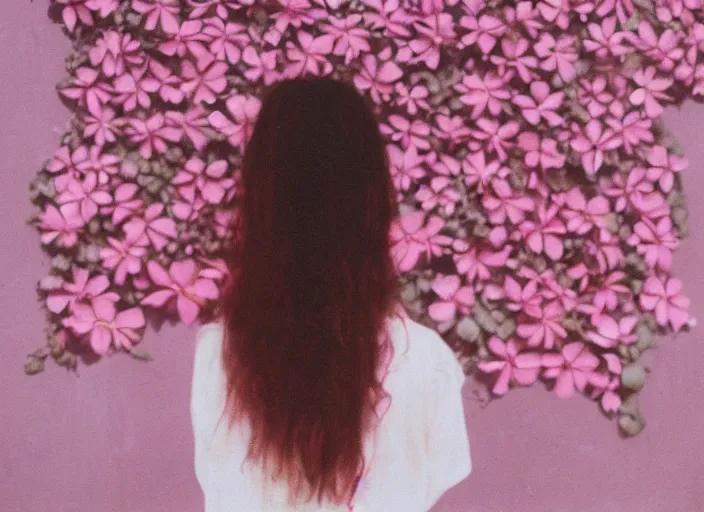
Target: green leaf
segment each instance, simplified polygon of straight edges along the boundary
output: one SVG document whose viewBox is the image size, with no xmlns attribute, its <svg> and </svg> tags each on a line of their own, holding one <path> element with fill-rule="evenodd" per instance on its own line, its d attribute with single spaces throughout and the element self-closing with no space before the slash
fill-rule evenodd
<svg viewBox="0 0 704 512">
<path fill-rule="evenodd" d="M 130 356 L 135 359 L 140 361 L 149 362 L 153 360 L 152 356 L 146 352 L 139 351 L 134 349 L 130 351 Z"/>
</svg>

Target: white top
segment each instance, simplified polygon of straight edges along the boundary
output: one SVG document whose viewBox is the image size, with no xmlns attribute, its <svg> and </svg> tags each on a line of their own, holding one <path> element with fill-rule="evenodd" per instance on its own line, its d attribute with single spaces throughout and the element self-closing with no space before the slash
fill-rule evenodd
<svg viewBox="0 0 704 512">
<path fill-rule="evenodd" d="M 347 506 L 320 506 L 315 502 L 293 508 L 287 506 L 287 493 L 282 483 L 269 483 L 265 490 L 263 474 L 244 464 L 250 433 L 236 429 L 227 436 L 227 420 L 219 422 L 224 406 L 224 374 L 221 367 L 222 327 L 217 324 L 206 325 L 198 332 L 192 388 L 191 411 L 195 441 L 195 472 L 205 498 L 205 512 L 364 512 L 427 512 L 447 490 L 467 477 L 472 468 L 461 392 L 465 377 L 463 370 L 450 349 L 434 331 L 406 317 L 388 320 L 394 351 L 384 383 L 384 390 L 391 395 L 391 401 L 376 430 L 365 445 L 366 472 L 360 483 L 351 508 Z"/>
</svg>

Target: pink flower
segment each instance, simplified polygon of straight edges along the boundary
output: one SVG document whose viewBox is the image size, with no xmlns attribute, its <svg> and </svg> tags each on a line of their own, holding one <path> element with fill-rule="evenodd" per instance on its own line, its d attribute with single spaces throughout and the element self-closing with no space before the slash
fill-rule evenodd
<svg viewBox="0 0 704 512">
<path fill-rule="evenodd" d="M 646 170 L 641 167 L 634 167 L 628 174 L 616 173 L 610 176 L 610 180 L 605 180 L 603 186 L 604 194 L 608 197 L 616 199 L 615 204 L 615 211 L 620 212 L 624 210 L 629 204 L 632 205 L 634 200 L 645 195 L 652 193 L 654 189 L 652 183 L 646 178 Z"/>
<path fill-rule="evenodd" d="M 621 405 L 621 399 L 617 392 L 620 386 L 620 376 L 622 372 L 622 365 L 618 355 L 607 353 L 602 356 L 607 363 L 608 371 L 615 376 L 609 379 L 609 374 L 601 375 L 597 378 L 592 379 L 590 383 L 594 389 L 591 396 L 592 399 L 596 399 L 601 395 L 601 405 L 604 411 L 608 413 L 617 411 Z"/>
<path fill-rule="evenodd" d="M 543 24 L 538 18 L 540 13 L 534 7 L 531 1 L 524 0 L 518 2 L 513 6 L 509 5 L 505 6 L 503 12 L 505 21 L 509 26 L 514 25 L 523 27 L 532 39 L 537 38 L 538 33 L 543 28 Z M 480 1 L 478 4 L 483 7 Z"/>
<path fill-rule="evenodd" d="M 622 271 L 615 271 L 606 275 L 594 295 L 593 304 L 597 313 L 601 313 L 605 310 L 610 311 L 614 311 L 625 296 L 630 294 L 629 288 L 625 285 L 621 283 L 626 280 L 626 274 Z"/>
<path fill-rule="evenodd" d="M 77 100 L 80 106 L 87 106 L 89 110 L 96 110 L 100 105 L 110 101 L 112 89 L 106 84 L 97 80 L 100 76 L 98 71 L 94 69 L 86 67 L 81 67 L 76 70 L 76 75 L 70 86 L 61 89 L 60 93 L 70 99 Z"/>
<path fill-rule="evenodd" d="M 507 300 L 506 307 L 509 311 L 518 312 L 523 312 L 533 318 L 540 318 L 542 314 L 541 311 L 542 299 L 538 291 L 538 286 L 536 281 L 529 281 L 523 288 L 511 275 L 507 275 L 504 279 L 504 295 Z"/>
<path fill-rule="evenodd" d="M 503 75 L 510 68 L 514 69 L 523 82 L 530 83 L 534 76 L 534 72 L 532 70 L 538 66 L 538 61 L 528 50 L 532 47 L 526 39 L 521 38 L 514 42 L 511 38 L 502 38 L 501 45 L 503 55 L 491 55 L 490 60 L 499 67 L 499 73 Z"/>
<path fill-rule="evenodd" d="M 689 310 L 690 300 L 682 294 L 682 282 L 678 278 L 672 277 L 651 275 L 644 283 L 640 296 L 640 304 L 645 311 L 654 311 L 658 325 L 665 327 L 669 324 L 675 331 L 679 331 L 690 321 Z"/>
<path fill-rule="evenodd" d="M 554 353 L 542 354 L 541 364 L 546 368 L 543 373 L 544 378 L 556 379 L 554 391 L 561 398 L 570 398 L 574 393 L 575 388 L 581 392 L 585 390 L 586 386 L 594 377 L 596 368 L 599 364 L 599 360 L 582 342 L 574 342 L 564 346 L 559 354 Z"/>
<path fill-rule="evenodd" d="M 704 95 L 704 64 L 700 64 L 696 67 L 695 76 L 696 81 L 692 90 L 692 94 L 700 96 Z"/>
<path fill-rule="evenodd" d="M 610 205 L 608 199 L 598 195 L 587 201 L 582 192 L 579 188 L 574 188 L 566 192 L 563 197 L 565 205 L 560 212 L 567 222 L 566 227 L 569 232 L 573 232 L 579 235 L 585 235 L 595 227 L 602 227 L 604 224 L 604 218 L 610 213 Z"/>
<path fill-rule="evenodd" d="M 219 291 L 213 280 L 200 276 L 199 271 L 195 261 L 189 259 L 172 262 L 168 272 L 160 265 L 154 261 L 150 261 L 147 265 L 149 275 L 153 282 L 161 289 L 149 295 L 142 300 L 142 305 L 160 308 L 172 299 L 176 298 L 176 307 L 182 321 L 187 325 L 192 325 L 198 317 L 200 310 L 208 301 L 218 299 Z"/>
<path fill-rule="evenodd" d="M 227 278 L 230 272 L 225 261 L 221 259 L 213 259 L 202 257 L 198 257 L 196 260 L 204 265 L 202 269 L 199 273 L 200 277 L 211 279 L 215 281 L 221 281 Z"/>
<path fill-rule="evenodd" d="M 665 22 L 669 22 L 673 21 L 673 18 L 680 18 L 682 22 L 686 27 L 692 24 L 696 18 L 694 12 L 691 12 L 702 8 L 702 0 L 673 0 L 668 2 L 658 1 L 656 11 L 658 20 Z"/>
<path fill-rule="evenodd" d="M 588 332 L 588 339 L 597 345 L 603 348 L 614 348 L 622 343 L 628 345 L 635 343 L 637 336 L 632 332 L 639 320 L 633 316 L 626 316 L 622 318 L 617 322 L 612 316 L 605 315 L 601 315 L 593 320 L 597 331 Z"/>
<path fill-rule="evenodd" d="M 116 115 L 114 110 L 108 107 L 104 107 L 100 104 L 98 104 L 89 109 L 90 115 L 86 115 L 84 119 L 85 124 L 83 136 L 87 138 L 92 136 L 98 146 L 103 146 L 107 141 L 112 143 L 117 140 L 117 136 L 121 134 L 121 128 L 122 124 L 121 120 L 116 119 Z"/>
<path fill-rule="evenodd" d="M 537 55 L 543 60 L 540 64 L 540 68 L 546 71 L 557 71 L 562 81 L 567 82 L 571 81 L 574 77 L 576 73 L 575 63 L 579 57 L 575 47 L 576 41 L 576 37 L 569 35 L 562 35 L 556 40 L 550 33 L 545 32 L 535 44 L 534 49 Z"/>
<path fill-rule="evenodd" d="M 591 23 L 587 26 L 591 38 L 584 41 L 584 49 L 589 52 L 594 52 L 597 58 L 604 60 L 614 57 L 619 57 L 628 53 L 632 49 L 628 46 L 623 44 L 629 36 L 629 32 L 616 32 L 616 16 L 603 19 L 600 23 Z"/>
<path fill-rule="evenodd" d="M 142 259 L 147 253 L 147 249 L 142 245 L 136 245 L 134 240 L 127 240 L 123 241 L 110 237 L 107 238 L 109 246 L 101 249 L 101 257 L 103 267 L 115 271 L 114 282 L 119 285 L 123 285 L 126 281 L 127 275 L 135 275 L 139 273 L 142 267 Z"/>
<path fill-rule="evenodd" d="M 226 60 L 232 64 L 237 64 L 240 60 L 242 53 L 242 48 L 244 48 L 249 40 L 245 26 L 238 23 L 230 22 L 226 23 L 222 20 L 218 18 L 209 18 L 206 23 L 203 33 L 209 43 L 209 51 L 219 60 Z"/>
<path fill-rule="evenodd" d="M 224 199 L 226 194 L 234 185 L 234 179 L 224 177 L 228 170 L 228 163 L 224 160 L 215 161 L 207 165 L 199 157 L 194 157 L 187 161 L 183 169 L 179 171 L 173 179 L 172 184 L 176 185 L 182 195 L 192 197 L 198 190 L 205 200 L 207 202 L 211 204 L 220 204 Z"/>
<path fill-rule="evenodd" d="M 315 10 L 311 9 L 312 6 L 308 0 L 275 0 L 280 6 L 281 10 L 272 14 L 272 19 L 276 20 L 275 26 L 265 35 L 265 40 L 272 45 L 276 46 L 290 25 L 296 29 L 300 28 L 303 24 L 310 25 L 314 23 L 317 16 Z"/>
<path fill-rule="evenodd" d="M 228 65 L 209 56 L 200 60 L 195 64 L 188 60 L 184 61 L 181 73 L 183 80 L 181 85 L 181 89 L 185 94 L 189 96 L 191 101 L 196 104 L 203 102 L 210 104 L 214 103 L 217 98 L 217 94 L 224 92 L 227 87 L 227 81 L 225 74 L 228 69 Z"/>
<path fill-rule="evenodd" d="M 391 233 L 391 237 L 394 242 L 392 251 L 397 268 L 401 272 L 406 272 L 415 267 L 419 258 L 427 248 L 427 233 L 424 229 L 425 216 L 425 212 L 418 211 L 413 213 L 401 216 L 398 221 L 392 225 Z"/>
<path fill-rule="evenodd" d="M 313 0 L 314 3 L 319 5 L 323 7 L 326 7 L 331 10 L 335 10 L 340 8 L 347 0 Z"/>
<path fill-rule="evenodd" d="M 548 269 L 540 273 L 537 272 L 528 266 L 523 266 L 518 269 L 518 275 L 523 278 L 528 279 L 529 283 L 534 282 L 538 289 L 540 289 L 540 294 L 544 300 L 551 301 L 557 301 L 565 310 L 570 311 L 575 308 L 577 295 L 574 290 L 562 286 L 559 282 L 553 269 Z M 530 316 L 536 317 L 535 314 Z"/>
<path fill-rule="evenodd" d="M 213 228 L 217 236 L 221 238 L 226 238 L 230 236 L 229 234 L 233 226 L 233 221 L 235 216 L 233 212 L 230 210 L 217 209 L 214 214 L 214 224 Z"/>
<path fill-rule="evenodd" d="M 179 134 L 185 135 L 193 144 L 197 151 L 202 151 L 206 145 L 209 139 L 205 129 L 210 125 L 204 108 L 200 105 L 196 105 L 185 113 L 177 111 L 169 111 L 165 113 L 167 124 L 177 130 Z"/>
<path fill-rule="evenodd" d="M 635 212 L 639 213 L 642 217 L 647 218 L 653 221 L 666 216 L 670 215 L 670 206 L 665 197 L 662 193 L 655 191 L 648 194 L 634 194 L 632 198 L 632 202 Z"/>
<path fill-rule="evenodd" d="M 445 235 L 441 235 L 440 233 L 445 226 L 445 220 L 438 216 L 434 215 L 429 217 L 424 228 L 424 235 L 426 242 L 426 254 L 429 260 L 433 257 L 439 257 L 444 254 L 449 254 L 453 239 Z"/>
<path fill-rule="evenodd" d="M 502 224 L 508 220 L 512 223 L 516 224 L 521 222 L 525 217 L 525 213 L 534 209 L 534 201 L 529 197 L 517 191 L 513 190 L 507 182 L 502 180 L 494 180 L 491 184 L 491 191 L 483 195 L 482 200 L 483 206 L 487 209 L 489 220 L 496 225 Z"/>
<path fill-rule="evenodd" d="M 506 25 L 503 20 L 487 14 L 483 14 L 478 18 L 472 14 L 461 17 L 460 22 L 461 27 L 470 31 L 461 39 L 462 44 L 466 46 L 477 44 L 483 54 L 488 54 L 496 44 L 496 40 L 506 32 Z"/>
<path fill-rule="evenodd" d="M 421 185 L 415 196 L 421 203 L 421 206 L 424 210 L 429 211 L 439 207 L 444 214 L 449 216 L 454 213 L 456 205 L 461 201 L 462 195 L 460 191 L 453 185 L 451 180 L 444 176 L 437 176 L 431 179 L 430 186 Z"/>
<path fill-rule="evenodd" d="M 606 123 L 613 131 L 615 135 L 621 137 L 623 141 L 624 148 L 627 154 L 633 154 L 634 148 L 639 146 L 643 143 L 651 143 L 655 140 L 652 130 L 652 122 L 648 117 L 643 117 L 639 111 L 634 111 L 627 114 L 621 119 L 610 117 L 606 118 Z"/>
<path fill-rule="evenodd" d="M 684 57 L 685 51 L 680 42 L 682 36 L 681 32 L 676 32 L 670 28 L 665 30 L 658 36 L 650 23 L 646 20 L 641 20 L 638 26 L 638 37 L 634 38 L 637 48 L 644 53 L 650 58 L 658 63 L 658 67 L 661 71 L 670 72 L 675 68 L 676 63 Z"/>
<path fill-rule="evenodd" d="M 172 205 L 172 210 L 175 217 L 184 221 L 194 221 L 200 215 L 200 211 L 207 205 L 201 196 L 198 195 L 188 196 L 188 189 L 186 189 L 187 194 L 181 194 L 179 191 L 179 198 L 174 201 Z"/>
<path fill-rule="evenodd" d="M 167 40 L 159 45 L 159 51 L 165 55 L 172 57 L 177 56 L 183 59 L 188 54 L 192 55 L 197 61 L 210 56 L 206 48 L 203 43 L 208 40 L 208 36 L 203 33 L 203 22 L 199 20 L 189 20 L 180 25 L 179 29 L 169 36 Z"/>
<path fill-rule="evenodd" d="M 98 297 L 115 302 L 119 301 L 119 296 L 115 292 L 104 293 L 108 288 L 110 284 L 108 278 L 103 275 L 98 275 L 91 278 L 88 270 L 74 267 L 72 270 L 73 278 L 73 282 L 64 281 L 60 279 L 54 285 L 44 286 L 48 284 L 46 278 L 41 284 L 42 289 L 48 289 L 47 302 L 47 308 L 53 313 L 58 314 L 64 311 L 68 307 L 72 311 L 76 303 L 90 299 L 94 299 Z"/>
<path fill-rule="evenodd" d="M 543 19 L 547 21 L 555 23 L 561 29 L 566 30 L 569 26 L 569 17 L 570 9 L 569 0 L 541 0 L 537 7 L 537 9 Z"/>
<path fill-rule="evenodd" d="M 151 92 L 158 92 L 163 101 L 175 104 L 181 103 L 184 98 L 184 94 L 181 90 L 181 78 L 171 73 L 171 70 L 154 59 L 149 62 L 149 67 L 152 77 L 150 81 L 150 86 Z"/>
<path fill-rule="evenodd" d="M 361 67 L 353 79 L 356 86 L 363 91 L 370 91 L 371 98 L 377 103 L 382 103 L 382 98 L 386 99 L 393 91 L 394 83 L 402 77 L 403 73 L 401 69 L 392 61 L 383 61 L 379 62 L 376 57 L 370 54 L 367 54 L 361 57 Z"/>
<path fill-rule="evenodd" d="M 456 36 L 453 26 L 453 17 L 448 13 L 438 13 L 433 16 L 427 17 L 414 23 L 414 27 L 417 33 L 417 37 L 409 42 L 409 47 L 415 56 L 407 61 L 412 64 L 422 63 L 430 69 L 435 70 L 439 65 L 442 46 L 451 44 L 455 42 Z"/>
<path fill-rule="evenodd" d="M 670 192 L 674 184 L 674 174 L 687 169 L 688 163 L 686 159 L 669 153 L 665 147 L 661 145 L 654 145 L 647 157 L 648 162 L 651 166 L 647 172 L 648 179 L 654 181 L 658 181 L 661 189 L 666 193 Z"/>
<path fill-rule="evenodd" d="M 468 153 L 463 162 L 462 169 L 464 173 L 466 186 L 471 188 L 475 187 L 478 193 L 483 194 L 490 184 L 497 182 L 506 183 L 503 181 L 510 173 L 510 169 L 502 165 L 500 161 L 496 160 L 487 163 L 484 151 L 479 151 L 475 153 Z"/>
<path fill-rule="evenodd" d="M 90 62 L 94 67 L 100 65 L 104 76 L 111 77 L 121 75 L 127 71 L 130 67 L 140 66 L 144 60 L 139 40 L 135 39 L 128 33 L 122 34 L 114 30 L 108 30 L 102 33 L 102 38 L 98 40 L 89 53 Z"/>
<path fill-rule="evenodd" d="M 69 217 L 78 215 L 82 218 L 84 223 L 88 223 L 99 211 L 99 206 L 107 205 L 111 203 L 112 197 L 107 191 L 103 190 L 98 187 L 98 176 L 94 173 L 88 173 L 82 182 L 77 180 L 73 180 L 69 182 L 65 190 L 57 197 L 57 201 L 61 204 L 61 211 L 64 216 Z"/>
<path fill-rule="evenodd" d="M 581 161 L 587 174 L 592 175 L 596 174 L 602 166 L 605 151 L 616 149 L 622 145 L 622 140 L 609 128 L 604 129 L 600 121 L 596 119 L 592 119 L 586 125 L 583 132 L 577 134 L 571 141 L 571 148 L 581 154 Z"/>
<path fill-rule="evenodd" d="M 606 77 L 599 75 L 592 79 L 584 78 L 580 80 L 579 85 L 578 97 L 581 105 L 585 107 L 592 118 L 597 118 L 602 116 L 611 109 L 618 103 L 614 95 L 609 91 Z"/>
<path fill-rule="evenodd" d="M 518 137 L 518 147 L 525 152 L 524 162 L 526 166 L 532 168 L 539 167 L 544 170 L 553 168 L 558 169 L 562 168 L 565 164 L 566 156 L 559 151 L 556 140 L 546 138 L 540 139 L 539 135 L 534 132 L 523 132 Z"/>
<path fill-rule="evenodd" d="M 130 112 L 136 109 L 138 105 L 148 110 L 152 104 L 150 94 L 158 91 L 161 85 L 158 80 L 147 76 L 147 66 L 145 65 L 140 67 L 131 69 L 130 71 L 117 77 L 114 82 L 114 88 L 118 95 L 113 98 L 113 103 L 122 106 L 125 112 Z"/>
<path fill-rule="evenodd" d="M 117 10 L 119 6 L 119 0 L 86 0 L 85 5 L 92 11 L 98 13 L 101 18 L 105 18 Z"/>
<path fill-rule="evenodd" d="M 61 193 L 65 191 L 69 183 L 81 177 L 83 169 L 89 157 L 89 152 L 87 146 L 81 145 L 72 152 L 70 146 L 62 146 L 56 151 L 45 167 L 46 171 L 55 175 L 54 182 L 57 192 Z"/>
<path fill-rule="evenodd" d="M 451 150 L 457 146 L 466 143 L 472 133 L 463 117 L 457 115 L 450 117 L 443 114 L 438 114 L 435 118 L 436 127 L 433 128 L 433 134 L 440 139 L 449 141 Z"/>
<path fill-rule="evenodd" d="M 111 345 L 118 349 L 122 348 L 129 351 L 140 338 L 136 331 L 145 326 L 145 319 L 142 310 L 137 307 L 118 312 L 114 302 L 106 299 L 95 299 L 89 304 L 75 304 L 72 316 L 64 320 L 64 326 L 71 328 L 77 335 L 84 335 L 90 333 L 90 344 L 95 353 L 102 355 L 107 354 Z"/>
<path fill-rule="evenodd" d="M 408 114 L 412 116 L 417 114 L 420 109 L 426 111 L 431 108 L 425 99 L 430 95 L 426 87 L 422 85 L 416 85 L 409 87 L 401 82 L 398 82 L 395 87 L 396 104 L 400 106 L 405 106 Z"/>
<path fill-rule="evenodd" d="M 262 79 L 267 86 L 273 83 L 278 77 L 276 57 L 279 51 L 275 50 L 260 52 L 252 46 L 247 46 L 242 53 L 242 61 L 250 67 L 244 71 L 244 77 L 253 82 Z"/>
<path fill-rule="evenodd" d="M 365 17 L 365 21 L 370 24 L 372 29 L 383 29 L 383 36 L 389 38 L 405 38 L 410 37 L 411 33 L 409 27 L 413 19 L 404 9 L 399 9 L 399 0 L 364 0 L 364 4 L 379 13 L 369 13 Z"/>
<path fill-rule="evenodd" d="M 664 110 L 659 101 L 670 101 L 673 99 L 664 92 L 673 84 L 673 79 L 669 78 L 656 78 L 656 67 L 650 66 L 644 69 L 639 69 L 634 72 L 633 79 L 640 87 L 636 88 L 630 95 L 629 99 L 635 105 L 644 105 L 646 115 L 651 118 L 656 118 L 660 116 Z"/>
<path fill-rule="evenodd" d="M 234 95 L 229 97 L 226 103 L 226 108 L 234 120 L 234 122 L 226 117 L 222 112 L 216 111 L 211 114 L 208 119 L 211 125 L 226 136 L 228 137 L 229 143 L 243 151 L 254 129 L 254 124 L 258 115 L 261 104 L 255 96 Z"/>
<path fill-rule="evenodd" d="M 564 97 L 564 92 L 560 91 L 551 94 L 549 85 L 545 82 L 538 81 L 531 83 L 530 87 L 531 97 L 523 95 L 519 95 L 513 98 L 513 103 L 519 106 L 524 117 L 531 125 L 538 125 L 543 117 L 551 127 L 560 125 L 564 122 L 563 118 L 555 112 L 562 104 Z"/>
<path fill-rule="evenodd" d="M 469 286 L 461 286 L 461 281 L 458 275 L 454 275 L 444 276 L 438 273 L 432 285 L 432 289 L 438 296 L 440 300 L 433 302 L 429 307 L 428 312 L 431 318 L 437 322 L 446 322 L 454 319 L 458 313 L 461 315 L 467 315 L 474 304 L 474 290 Z"/>
<path fill-rule="evenodd" d="M 99 146 L 94 146 L 90 148 L 87 160 L 79 165 L 79 171 L 85 175 L 92 173 L 96 175 L 100 186 L 107 186 L 111 177 L 117 174 L 119 170 L 120 158 L 113 154 L 107 153 L 103 153 L 103 148 Z"/>
<path fill-rule="evenodd" d="M 457 252 L 453 257 L 457 272 L 465 276 L 469 282 L 473 282 L 478 279 L 480 281 L 488 281 L 501 268 L 505 266 L 513 249 L 512 245 L 507 245 L 498 250 L 491 247 L 487 247 L 474 243 L 470 245 L 467 241 L 457 239 L 453 245 L 453 249 Z M 481 283 L 476 287 L 481 289 Z"/>
<path fill-rule="evenodd" d="M 411 146 L 404 151 L 395 145 L 389 144 L 387 148 L 391 170 L 395 186 L 399 190 L 405 191 L 409 189 L 411 185 L 427 175 L 424 167 L 427 162 L 425 157 L 418 154 L 416 146 Z"/>
<path fill-rule="evenodd" d="M 678 64 L 673 73 L 675 79 L 681 82 L 687 87 L 691 87 L 694 83 L 696 77 L 697 67 L 697 61 L 699 50 L 697 46 L 693 43 L 686 51 L 682 60 Z"/>
<path fill-rule="evenodd" d="M 160 23 L 162 30 L 168 34 L 172 34 L 178 32 L 179 28 L 178 16 L 180 9 L 179 0 L 151 0 L 147 1 L 141 0 L 132 0 L 131 7 L 137 12 L 146 16 L 145 28 L 150 31 L 155 29 L 158 23 Z"/>
<path fill-rule="evenodd" d="M 79 215 L 71 214 L 71 212 L 63 213 L 53 205 L 49 204 L 41 214 L 40 217 L 39 229 L 43 231 L 40 238 L 42 244 L 48 245 L 57 240 L 61 246 L 69 248 L 75 246 L 78 240 L 79 231 L 86 223 Z"/>
<path fill-rule="evenodd" d="M 623 402 L 617 392 L 621 384 L 619 377 L 610 378 L 606 375 L 605 378 L 593 379 L 590 383 L 594 389 L 591 396 L 592 399 L 596 399 L 601 396 L 600 404 L 605 413 L 610 413 L 617 412 Z M 614 355 L 612 354 L 604 354 L 607 355 Z"/>
<path fill-rule="evenodd" d="M 345 57 L 344 61 L 347 66 L 363 52 L 368 53 L 371 49 L 369 42 L 371 35 L 367 29 L 361 27 L 362 16 L 359 14 L 351 14 L 344 18 L 338 18 L 332 16 L 328 18 L 329 25 L 325 24 L 321 26 L 321 30 L 325 33 L 331 35 L 334 39 L 334 47 L 331 54 Z"/>
<path fill-rule="evenodd" d="M 527 220 L 520 224 L 519 228 L 520 232 L 524 238 L 528 247 L 537 254 L 545 253 L 548 257 L 554 261 L 558 260 L 562 257 L 564 250 L 563 241 L 562 237 L 566 234 L 567 230 L 563 222 L 559 219 L 558 214 L 560 210 L 559 205 L 553 204 L 547 207 L 544 201 L 539 203 L 537 212 L 538 222 Z"/>
<path fill-rule="evenodd" d="M 471 117 L 476 120 L 487 108 L 492 116 L 498 116 L 502 108 L 503 102 L 511 98 L 511 95 L 506 84 L 512 75 L 512 72 L 508 72 L 502 76 L 498 76 L 492 73 L 488 73 L 483 76 L 473 73 L 465 76 L 460 84 L 455 85 L 455 89 L 462 94 L 459 99 L 463 103 L 472 107 Z"/>
<path fill-rule="evenodd" d="M 56 0 L 57 3 L 64 6 L 61 11 L 63 20 L 69 32 L 73 32 L 79 19 L 84 25 L 92 26 L 94 23 L 90 10 L 85 5 L 88 0 Z"/>
<path fill-rule="evenodd" d="M 614 269 L 622 265 L 625 257 L 621 248 L 621 239 L 616 236 L 610 234 L 604 230 L 600 230 L 597 241 L 587 239 L 585 253 L 596 260 L 600 272 L 604 273 Z"/>
<path fill-rule="evenodd" d="M 177 129 L 166 125 L 164 115 L 158 112 L 150 118 L 145 120 L 134 118 L 129 120 L 129 125 L 126 132 L 132 142 L 140 145 L 140 154 L 143 158 L 148 159 L 152 157 L 154 150 L 160 153 L 165 153 L 168 148 L 167 142 L 176 142 L 180 140 L 181 136 L 181 132 Z"/>
<path fill-rule="evenodd" d="M 139 191 L 139 185 L 132 183 L 123 183 L 116 188 L 113 192 L 113 197 L 112 206 L 108 206 L 101 209 L 101 214 L 107 214 L 112 213 L 112 224 L 119 225 L 143 207 L 143 200 L 134 198 L 135 194 Z"/>
<path fill-rule="evenodd" d="M 164 205 L 160 203 L 152 203 L 144 212 L 143 217 L 133 217 L 130 221 L 125 224 L 123 228 L 126 235 L 126 239 L 139 246 L 145 246 L 150 243 L 157 251 L 161 251 L 172 239 L 176 239 L 178 235 L 175 223 L 171 218 L 163 216 Z"/>
<path fill-rule="evenodd" d="M 597 16 L 604 16 L 610 13 L 615 9 L 618 20 L 621 24 L 625 24 L 632 15 L 634 11 L 633 0 L 599 0 L 596 12 Z"/>
<path fill-rule="evenodd" d="M 228 9 L 235 11 L 242 8 L 244 6 L 250 6 L 254 4 L 255 0 L 187 0 L 189 5 L 193 10 L 190 15 L 191 18 L 202 18 L 214 5 L 215 9 L 215 12 L 219 18 L 226 19 L 230 16 Z"/>
<path fill-rule="evenodd" d="M 479 369 L 485 373 L 491 373 L 500 372 L 497 380 L 492 389 L 493 393 L 500 396 L 508 392 L 510 384 L 514 382 L 527 387 L 536 381 L 541 365 L 541 359 L 539 354 L 535 352 L 520 352 L 518 343 L 512 339 L 505 343 L 496 336 L 492 336 L 487 343 L 489 349 L 498 359 L 479 362 Z"/>
<path fill-rule="evenodd" d="M 381 124 L 381 132 L 389 137 L 392 142 L 400 142 L 401 147 L 405 150 L 414 145 L 418 150 L 430 150 L 430 145 L 427 139 L 430 133 L 430 126 L 421 120 L 417 119 L 413 121 L 410 121 L 404 117 L 393 114 L 389 116 L 389 125 Z"/>
<path fill-rule="evenodd" d="M 518 324 L 517 334 L 527 341 L 528 346 L 535 347 L 542 346 L 546 349 L 552 349 L 558 339 L 562 340 L 567 337 L 567 332 L 561 324 L 564 314 L 564 309 L 558 301 L 551 301 L 546 305 L 542 306 L 539 315 L 530 322 L 526 323 L 522 322 Z M 536 312 L 530 311 L 535 314 Z"/>
<path fill-rule="evenodd" d="M 679 247 L 679 242 L 675 234 L 671 220 L 669 216 L 664 216 L 656 224 L 645 217 L 637 222 L 634 227 L 634 231 L 627 239 L 628 244 L 636 247 L 638 253 L 643 256 L 647 265 L 651 268 L 659 267 L 663 270 L 669 270 L 672 264 L 672 251 Z"/>
<path fill-rule="evenodd" d="M 514 144 L 510 140 L 514 138 L 520 129 L 520 124 L 515 121 L 511 121 L 507 122 L 503 125 L 496 121 L 485 118 L 481 118 L 476 121 L 477 130 L 473 131 L 473 136 L 479 140 L 488 142 L 490 148 L 494 150 L 501 161 L 505 162 L 508 157 L 506 150 L 511 148 Z"/>
</svg>

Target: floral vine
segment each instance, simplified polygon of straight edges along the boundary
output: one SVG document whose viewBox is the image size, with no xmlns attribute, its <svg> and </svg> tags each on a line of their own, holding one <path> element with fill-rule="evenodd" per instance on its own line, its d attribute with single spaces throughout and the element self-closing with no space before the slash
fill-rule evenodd
<svg viewBox="0 0 704 512">
<path fill-rule="evenodd" d="M 306 75 L 329 75 L 352 81 L 377 107 L 403 214 L 394 228 L 394 254 L 403 279 L 405 305 L 414 318 L 440 331 L 468 370 L 484 378 L 495 397 L 543 379 L 562 399 L 579 392 L 593 399 L 631 436 L 645 426 L 636 401 L 647 372 L 638 359 L 661 336 L 693 325 L 681 280 L 671 274 L 672 254 L 686 232 L 687 212 L 679 175 L 688 164 L 659 121 L 664 107 L 704 95 L 704 1 L 694 0 L 51 0 L 51 12 L 75 44 L 59 94 L 74 113 L 61 145 L 31 184 L 31 199 L 38 209 L 32 220 L 51 259 L 50 271 L 38 286 L 47 314 L 47 345 L 29 356 L 25 371 L 38 374 L 49 357 L 68 369 L 118 350 L 149 360 L 137 347 L 148 323 L 209 321 L 227 270 L 221 257 L 229 232 L 242 151 L 257 115 L 262 88 L 278 79 Z"/>
</svg>

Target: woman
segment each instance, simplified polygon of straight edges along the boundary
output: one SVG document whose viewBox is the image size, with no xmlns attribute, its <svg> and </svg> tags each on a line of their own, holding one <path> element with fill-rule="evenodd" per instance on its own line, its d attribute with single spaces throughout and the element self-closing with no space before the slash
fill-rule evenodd
<svg viewBox="0 0 704 512">
<path fill-rule="evenodd" d="M 451 351 L 436 333 L 410 320 L 399 306 L 398 280 L 391 255 L 389 230 L 398 208 L 385 153 L 385 146 L 371 110 L 353 87 L 330 79 L 297 79 L 277 83 L 266 96 L 244 157 L 236 229 L 230 264 L 233 278 L 225 293 L 219 323 L 204 326 L 198 335 L 192 393 L 196 475 L 205 495 L 206 512 L 323 511 L 413 512 L 429 510 L 444 492 L 470 474 L 471 466 L 461 395 L 464 373 Z"/>
</svg>

